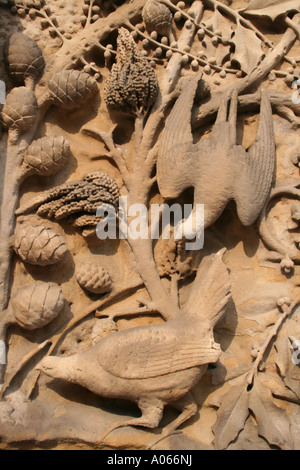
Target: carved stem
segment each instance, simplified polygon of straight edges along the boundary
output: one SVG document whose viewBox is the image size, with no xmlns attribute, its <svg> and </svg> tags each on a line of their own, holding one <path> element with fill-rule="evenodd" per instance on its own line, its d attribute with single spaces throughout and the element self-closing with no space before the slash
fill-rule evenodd
<svg viewBox="0 0 300 470">
<path fill-rule="evenodd" d="M 153 252 L 153 244 L 150 236 L 146 239 L 133 239 L 129 232 L 127 241 L 135 257 L 136 265 L 139 274 L 144 283 L 147 290 L 158 312 L 162 315 L 165 320 L 170 320 L 179 313 L 176 304 L 171 300 L 162 283 L 156 267 Z M 147 183 L 151 177 L 148 166 L 143 164 L 143 158 L 145 158 L 142 147 L 139 149 L 130 182 L 128 200 L 128 208 L 135 204 L 140 204 L 144 207 L 148 207 L 149 201 L 149 187 Z"/>
</svg>

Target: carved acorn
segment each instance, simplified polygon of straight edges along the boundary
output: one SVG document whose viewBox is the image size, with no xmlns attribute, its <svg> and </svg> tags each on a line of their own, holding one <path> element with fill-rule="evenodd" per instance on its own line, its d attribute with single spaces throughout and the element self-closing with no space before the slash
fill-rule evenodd
<svg viewBox="0 0 300 470">
<path fill-rule="evenodd" d="M 57 106 L 60 106 L 64 108 L 72 108 L 81 105 L 98 91 L 98 87 L 96 82 L 89 74 L 73 70 L 64 70 L 64 71 L 54 74 L 50 80 L 48 85 L 53 103 Z"/>
<path fill-rule="evenodd" d="M 156 0 L 148 0 L 143 8 L 142 15 L 146 28 L 149 32 L 156 31 L 160 35 L 164 36 L 168 36 L 171 30 L 173 18 L 171 12 L 167 6 L 160 2 Z"/>
<path fill-rule="evenodd" d="M 32 265 L 44 266 L 53 265 L 63 260 L 68 252 L 68 249 L 62 236 L 53 230 L 42 225 L 33 226 L 29 224 L 19 224 L 15 232 L 15 236 L 14 245 L 15 251 L 23 261 Z"/>
<path fill-rule="evenodd" d="M 65 304 L 65 300 L 60 287 L 54 284 L 39 282 L 19 289 L 11 301 L 11 306 L 17 323 L 23 328 L 30 330 L 41 328 L 49 323 L 60 314 Z"/>
<path fill-rule="evenodd" d="M 68 141 L 61 136 L 48 137 L 44 137 L 34 141 L 27 149 L 24 158 L 24 163 L 38 175 L 47 176 L 53 175 L 60 171 L 66 163 L 70 150 L 70 145 Z"/>
<path fill-rule="evenodd" d="M 5 62 L 8 67 L 9 72 L 12 77 L 18 84 L 29 83 L 39 77 L 43 71 L 45 66 L 45 62 L 41 51 L 37 43 L 22 33 L 13 33 L 5 43 L 3 53 Z"/>
<path fill-rule="evenodd" d="M 88 292 L 96 294 L 102 294 L 110 292 L 112 287 L 112 282 L 108 271 L 104 268 L 93 263 L 86 263 L 81 265 L 76 274 L 76 278 L 80 286 L 88 291 Z"/>
<path fill-rule="evenodd" d="M 33 124 L 34 124 L 38 107 L 35 95 L 31 90 L 25 87 L 16 87 L 8 95 L 2 110 L 1 116 L 4 128 L 14 132 L 14 140 L 16 140 L 19 135 L 29 130 Z"/>
</svg>

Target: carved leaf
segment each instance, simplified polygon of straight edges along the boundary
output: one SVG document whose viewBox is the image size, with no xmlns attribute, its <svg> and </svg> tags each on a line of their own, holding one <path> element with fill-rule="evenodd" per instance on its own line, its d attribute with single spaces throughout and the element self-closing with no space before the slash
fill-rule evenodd
<svg viewBox="0 0 300 470">
<path fill-rule="evenodd" d="M 285 15 L 293 11 L 299 11 L 300 7 L 300 1 L 298 0 L 252 0 L 247 7 L 242 13 L 248 16 L 265 17 L 269 18 L 274 21 L 280 16 Z"/>
<path fill-rule="evenodd" d="M 226 449 L 231 442 L 235 440 L 240 431 L 244 429 L 245 423 L 249 415 L 248 402 L 248 392 L 244 385 L 241 387 L 233 387 L 225 397 L 218 412 L 218 418 L 213 430 L 215 437 L 215 446 L 216 450 L 221 450 Z"/>
<path fill-rule="evenodd" d="M 248 74 L 256 67 L 262 58 L 264 54 L 262 50 L 261 42 L 254 32 L 246 28 L 239 23 L 232 39 L 232 42 L 235 46 L 235 51 L 232 61 L 238 63 L 243 71 Z"/>
<path fill-rule="evenodd" d="M 217 8 L 211 18 L 207 20 L 205 24 L 207 28 L 215 32 L 221 31 L 222 33 L 222 37 L 226 40 L 230 40 L 232 33 L 232 27 L 229 21 L 222 15 L 218 9 Z"/>
<path fill-rule="evenodd" d="M 271 391 L 267 388 L 257 379 L 249 395 L 249 407 L 254 414 L 257 421 L 259 435 L 265 438 L 270 445 L 276 446 L 283 450 L 293 450 L 293 442 L 290 433 L 290 425 L 284 410 L 276 406 L 273 399 Z"/>
<path fill-rule="evenodd" d="M 216 58 L 216 63 L 219 67 L 223 65 L 225 61 L 230 59 L 230 47 L 226 46 L 221 43 L 218 44 L 217 47 L 213 45 L 211 38 L 206 38 L 202 43 L 205 49 L 204 50 L 206 55 L 208 59 L 212 58 Z"/>
</svg>

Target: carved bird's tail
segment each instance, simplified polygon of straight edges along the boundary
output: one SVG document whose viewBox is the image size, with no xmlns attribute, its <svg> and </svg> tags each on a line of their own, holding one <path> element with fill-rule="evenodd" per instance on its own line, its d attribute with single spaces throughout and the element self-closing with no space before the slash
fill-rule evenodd
<svg viewBox="0 0 300 470">
<path fill-rule="evenodd" d="M 223 249 L 216 254 L 203 259 L 192 287 L 189 298 L 185 306 L 186 314 L 195 316 L 199 319 L 207 320 L 211 329 L 216 325 L 223 315 L 226 307 L 231 297 L 231 287 L 228 269 L 222 260 L 224 254 L 227 249 Z"/>
<path fill-rule="evenodd" d="M 168 199 L 178 197 L 186 189 L 192 185 L 189 161 L 193 154 L 188 150 L 192 147 L 193 139 L 191 124 L 191 116 L 195 95 L 199 84 L 200 76 L 187 80 L 183 89 L 170 115 L 160 140 L 157 167 L 158 184 L 160 192 L 163 197 Z"/>
</svg>

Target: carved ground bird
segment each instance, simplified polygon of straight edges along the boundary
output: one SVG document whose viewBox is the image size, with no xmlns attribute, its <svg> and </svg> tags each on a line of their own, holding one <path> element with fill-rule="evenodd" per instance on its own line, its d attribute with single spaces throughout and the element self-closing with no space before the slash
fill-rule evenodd
<svg viewBox="0 0 300 470">
<path fill-rule="evenodd" d="M 165 405 L 172 404 L 182 412 L 179 416 L 162 434 L 166 437 L 197 412 L 197 407 L 190 392 L 206 372 L 208 364 L 217 362 L 221 352 L 220 346 L 214 342 L 213 328 L 222 316 L 230 298 L 230 283 L 228 271 L 222 260 L 224 249 L 217 254 L 203 260 L 194 283 L 188 300 L 178 317 L 165 323 L 139 327 L 116 332 L 106 337 L 93 347 L 80 354 L 64 358 L 50 357 L 43 359 L 39 367 L 43 372 L 51 377 L 78 384 L 103 397 L 120 398 L 136 402 L 143 416 L 137 418 L 133 418 L 117 423 L 102 436 L 101 440 L 116 428 L 133 425 L 156 428 L 160 423 Z"/>
<path fill-rule="evenodd" d="M 191 117 L 194 100 L 200 77 L 188 80 L 170 115 L 160 141 L 157 168 L 159 190 L 162 196 L 167 199 L 175 199 L 187 188 L 194 187 L 194 215 L 196 204 L 204 204 L 205 228 L 211 226 L 219 217 L 230 200 L 235 200 L 237 207 L 237 213 L 243 225 L 250 226 L 255 222 L 267 200 L 271 188 L 275 170 L 276 152 L 273 124 L 272 111 L 267 91 L 262 91 L 260 118 L 255 141 L 247 152 L 242 146 L 237 144 L 237 119 L 238 93 L 235 89 L 222 98 L 216 122 L 209 137 L 201 139 L 199 143 L 194 143 L 191 125 Z"/>
</svg>

